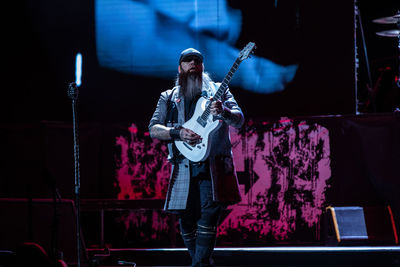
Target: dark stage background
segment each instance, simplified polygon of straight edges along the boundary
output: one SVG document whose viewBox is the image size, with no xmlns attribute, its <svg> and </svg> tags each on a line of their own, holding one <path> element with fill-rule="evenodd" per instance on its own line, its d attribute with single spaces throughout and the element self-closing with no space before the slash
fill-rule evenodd
<svg viewBox="0 0 400 267">
<path fill-rule="evenodd" d="M 398 65 L 397 39 L 377 36 L 375 32 L 395 28 L 395 26 L 372 23 L 372 19 L 394 15 L 399 8 L 398 1 L 357 1 L 362 16 L 372 80 L 368 79 L 364 49 L 357 29 L 358 57 L 360 61 L 357 84 L 355 79 L 354 22 L 354 1 L 267 1 L 262 4 L 243 1 L 227 1 L 228 7 L 241 12 L 242 19 L 239 35 L 227 41 L 218 32 L 224 25 L 217 23 L 217 33 L 207 28 L 198 34 L 221 43 L 217 50 L 229 44 L 230 51 L 239 51 L 249 40 L 257 43 L 256 58 L 264 58 L 283 68 L 297 66 L 294 78 L 286 82 L 283 89 L 255 90 L 251 86 L 256 77 L 241 75 L 242 82 L 232 84 L 231 89 L 245 114 L 247 124 L 240 133 L 250 138 L 253 133 L 261 137 L 264 132 L 273 133 L 278 129 L 297 134 L 304 125 L 310 126 L 310 139 L 329 144 L 321 155 L 330 163 L 323 168 L 314 166 L 312 171 L 325 169 L 323 191 L 320 187 L 317 195 L 322 198 L 317 207 L 320 213 L 327 205 L 391 205 L 399 222 L 399 200 L 397 194 L 399 176 L 394 167 L 399 160 L 399 116 L 391 113 L 399 103 L 399 93 L 394 81 Z M 0 197 L 51 198 L 57 188 L 62 198 L 73 198 L 73 169 L 72 118 L 71 103 L 66 94 L 68 83 L 75 81 L 75 56 L 79 51 L 83 57 L 83 73 L 78 104 L 80 126 L 82 193 L 83 199 L 126 199 L 121 193 L 123 186 L 118 178 L 121 161 L 121 136 L 129 140 L 129 145 L 140 143 L 142 149 L 152 145 L 147 133 L 147 126 L 161 91 L 172 87 L 175 65 L 164 71 L 161 62 L 168 62 L 165 54 L 171 47 L 158 47 L 156 41 L 146 44 L 146 60 L 158 63 L 160 57 L 160 68 L 144 74 L 132 67 L 121 71 L 117 66 L 121 61 L 110 61 L 111 50 L 99 49 L 99 31 L 96 14 L 101 10 L 100 3 L 112 6 L 112 1 L 73 1 L 25 1 L 15 5 L 15 17 L 7 28 L 5 57 L 7 61 L 6 80 L 11 82 L 4 88 L 0 134 L 2 144 Z M 138 219 L 129 213 L 111 211 L 106 220 L 109 232 L 118 233 L 105 241 L 114 246 L 167 246 L 170 237 L 157 235 L 157 239 L 134 243 L 151 230 L 145 220 L 157 220 L 160 232 L 165 232 L 164 226 L 170 224 L 163 213 L 154 214 L 150 211 Z M 313 224 L 306 224 L 303 217 L 294 217 L 295 230 L 282 238 L 270 235 L 264 239 L 268 244 L 309 243 L 323 242 L 320 214 L 311 213 Z M 86 215 L 85 233 L 91 245 L 98 245 L 98 213 L 92 216 Z M 244 165 L 239 174 L 240 182 L 246 195 L 257 178 L 251 165 Z M 230 67 L 238 53 L 230 53 L 231 57 L 225 57 L 218 68 L 206 65 L 206 69 L 215 70 L 216 79 Z M 156 195 L 150 187 L 149 192 L 133 194 L 128 199 L 162 198 L 162 192 Z M 368 104 L 367 84 L 375 89 L 376 102 Z M 128 6 L 133 3 L 147 6 L 148 1 L 117 1 Z M 251 150 L 240 155 L 240 160 L 249 164 Z M 315 191 L 309 190 L 308 203 L 315 203 Z M 297 213 L 303 207 L 292 205 L 297 199 L 286 200 Z M 243 62 L 240 68 L 250 66 L 254 57 Z M 133 226 L 127 236 L 125 223 L 130 221 Z M 111 13 L 108 18 L 118 24 L 117 15 Z M 318 182 L 322 174 L 318 172 L 310 176 Z M 356 84 L 361 105 L 356 106 Z M 156 166 L 150 166 L 165 174 L 169 171 Z M 313 146 L 310 151 L 320 153 L 322 148 Z M 260 236 L 249 236 L 249 244 L 256 239 Z M 212 50 L 203 52 L 213 59 Z M 299 148 L 298 153 L 307 158 L 303 150 Z M 168 40 L 168 32 L 159 32 Z M 222 239 L 227 244 L 233 244 L 232 240 Z M 357 109 L 366 114 L 356 116 Z M 281 125 L 283 120 L 294 126 Z M 222 7 L 217 13 L 217 22 L 222 11 Z M 131 34 L 137 34 L 133 26 Z M 135 163 L 132 157 L 127 162 Z M 150 159 L 138 157 L 143 161 Z"/>
<path fill-rule="evenodd" d="M 6 43 L 9 47 L 5 56 L 8 62 L 6 75 L 11 82 L 7 87 L 4 105 L 3 120 L 25 122 L 45 120 L 71 121 L 70 101 L 66 98 L 66 89 L 69 82 L 75 81 L 75 56 L 79 51 L 83 56 L 83 75 L 79 103 L 80 121 L 134 122 L 146 125 L 152 113 L 160 92 L 172 86 L 175 74 L 162 78 L 144 76 L 126 73 L 100 66 L 97 54 L 95 28 L 95 1 L 25 1 L 21 6 L 17 6 L 16 23 L 12 23 L 5 32 L 9 33 Z M 328 3 L 317 1 L 263 1 L 263 4 L 249 4 L 242 1 L 227 1 L 230 7 L 240 10 L 242 14 L 242 29 L 234 46 L 239 50 L 249 41 L 254 41 L 257 45 L 256 55 L 270 60 L 282 66 L 297 64 L 298 68 L 293 79 L 283 91 L 267 94 L 258 93 L 232 85 L 232 90 L 243 109 L 247 118 L 263 118 L 268 116 L 350 114 L 355 114 L 353 6 L 353 1 L 339 1 Z M 392 86 L 393 74 L 396 70 L 396 38 L 380 37 L 374 32 L 394 28 L 394 25 L 373 24 L 371 20 L 378 17 L 389 16 L 397 11 L 396 1 L 373 2 L 367 1 L 359 1 L 359 7 L 362 15 L 373 81 L 374 85 L 379 77 L 379 68 L 388 67 L 392 68 L 387 86 Z M 358 54 L 361 63 L 359 72 L 360 84 L 360 91 L 364 91 L 368 82 L 363 56 L 363 48 L 359 45 Z M 235 53 L 230 60 L 224 61 L 223 74 L 235 60 Z M 148 61 L 156 61 L 150 50 L 148 57 Z M 243 68 L 254 59 L 250 59 L 242 63 Z M 155 47 L 157 43 L 146 45 Z"/>
</svg>

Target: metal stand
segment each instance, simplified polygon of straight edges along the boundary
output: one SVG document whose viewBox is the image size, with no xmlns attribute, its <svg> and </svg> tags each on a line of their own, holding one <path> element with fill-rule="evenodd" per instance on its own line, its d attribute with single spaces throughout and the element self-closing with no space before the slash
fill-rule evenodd
<svg viewBox="0 0 400 267">
<path fill-rule="evenodd" d="M 397 38 L 398 40 L 398 76 L 397 85 L 400 89 L 400 33 Z M 400 19 L 398 19 L 397 24 L 396 22 L 397 26 L 400 32 Z M 400 15 L 400 11 L 397 11 L 397 14 Z"/>
<path fill-rule="evenodd" d="M 365 63 L 367 72 L 369 90 L 372 90 L 373 83 L 372 80 L 367 49 L 364 32 L 363 28 L 361 15 L 360 11 L 358 7 L 357 0 L 354 0 L 354 44 L 355 66 L 355 111 L 357 115 L 360 114 L 360 105 L 364 105 L 364 102 L 360 102 L 359 98 L 358 85 L 358 78 L 359 60 L 358 56 L 357 35 L 357 24 L 360 29 L 361 36 L 364 55 L 365 59 Z M 374 112 L 376 111 L 374 97 L 370 91 L 369 96 Z"/>
<path fill-rule="evenodd" d="M 70 83 L 68 87 L 68 96 L 72 101 L 73 125 L 74 152 L 74 163 L 75 185 L 75 198 L 76 220 L 76 231 L 77 253 L 77 262 L 78 260 L 77 266 L 80 267 L 81 265 L 81 239 L 80 234 L 81 230 L 80 217 L 80 180 L 79 157 L 79 153 L 78 130 L 77 106 L 78 88 L 76 83 Z"/>
<path fill-rule="evenodd" d="M 358 73 L 359 63 L 358 56 L 357 37 L 357 15 L 358 11 L 357 0 L 354 0 L 354 75 L 355 81 L 354 79 L 355 99 L 355 114 L 357 115 L 359 114 L 358 105 Z"/>
</svg>

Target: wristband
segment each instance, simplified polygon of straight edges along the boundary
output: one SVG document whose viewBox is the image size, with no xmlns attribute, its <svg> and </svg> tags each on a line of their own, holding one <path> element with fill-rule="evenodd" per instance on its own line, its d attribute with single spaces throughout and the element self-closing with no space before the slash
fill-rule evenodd
<svg viewBox="0 0 400 267">
<path fill-rule="evenodd" d="M 169 133 L 172 139 L 176 140 L 180 140 L 181 139 L 180 136 L 180 128 L 171 128 L 169 131 Z"/>
</svg>

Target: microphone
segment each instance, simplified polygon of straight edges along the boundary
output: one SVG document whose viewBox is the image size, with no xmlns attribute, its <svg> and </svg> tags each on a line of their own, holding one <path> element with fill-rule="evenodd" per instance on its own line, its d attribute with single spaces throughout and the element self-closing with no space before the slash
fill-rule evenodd
<svg viewBox="0 0 400 267">
<path fill-rule="evenodd" d="M 74 82 L 70 82 L 72 83 L 69 83 L 67 91 L 68 97 L 71 99 L 76 100 L 78 96 L 78 87 L 76 83 Z"/>
</svg>

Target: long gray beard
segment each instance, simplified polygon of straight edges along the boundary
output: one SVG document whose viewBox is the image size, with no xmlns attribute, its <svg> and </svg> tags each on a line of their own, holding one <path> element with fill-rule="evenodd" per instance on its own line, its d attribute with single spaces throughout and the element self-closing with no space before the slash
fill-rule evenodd
<svg viewBox="0 0 400 267">
<path fill-rule="evenodd" d="M 178 80 L 180 87 L 180 95 L 184 97 L 185 101 L 189 101 L 193 100 L 196 96 L 200 95 L 202 91 L 202 76 L 201 72 L 200 75 L 195 73 L 194 74 L 188 73 L 190 74 L 184 73 L 179 75 Z"/>
</svg>

